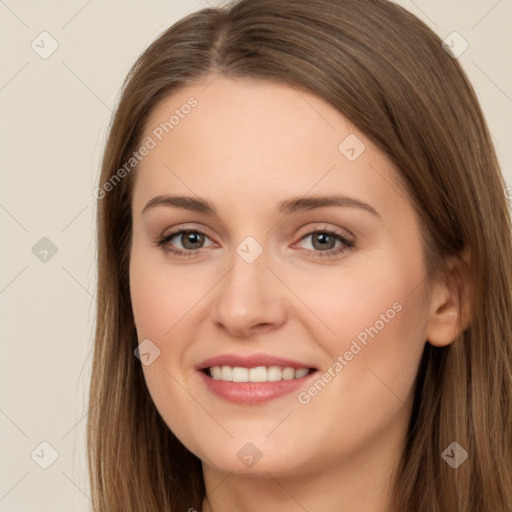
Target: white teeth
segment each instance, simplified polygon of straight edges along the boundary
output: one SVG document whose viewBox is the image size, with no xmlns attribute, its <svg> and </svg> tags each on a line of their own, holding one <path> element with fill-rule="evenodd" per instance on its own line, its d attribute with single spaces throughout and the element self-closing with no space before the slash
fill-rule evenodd
<svg viewBox="0 0 512 512">
<path fill-rule="evenodd" d="M 267 380 L 270 381 L 278 381 L 282 379 L 282 369 L 278 366 L 270 366 L 267 370 Z"/>
<path fill-rule="evenodd" d="M 302 378 L 309 373 L 309 369 L 305 368 L 295 369 L 291 367 L 286 367 L 272 366 L 268 367 L 262 366 L 252 368 L 223 366 L 214 366 L 209 369 L 210 376 L 216 380 L 239 382 L 272 382 L 282 380 L 289 380 Z"/>
<path fill-rule="evenodd" d="M 287 367 L 283 369 L 282 374 L 282 379 L 285 380 L 290 380 L 294 379 L 295 375 L 295 371 L 294 369 L 290 367 Z"/>
<path fill-rule="evenodd" d="M 232 378 L 233 382 L 248 382 L 249 380 L 249 370 L 248 368 L 240 367 L 234 367 L 232 370 Z"/>
<path fill-rule="evenodd" d="M 228 381 L 232 381 L 232 368 L 228 366 L 223 366 L 221 369 L 220 381 L 221 380 Z"/>
<path fill-rule="evenodd" d="M 265 382 L 268 380 L 267 377 L 267 368 L 265 367 L 258 367 L 254 368 L 249 369 L 249 381 L 252 382 Z"/>
<path fill-rule="evenodd" d="M 222 379 L 221 378 L 222 370 L 220 367 L 216 366 L 210 369 L 211 376 L 216 380 Z"/>
<path fill-rule="evenodd" d="M 302 368 L 295 371 L 295 375 L 294 378 L 301 378 L 305 376 L 309 373 L 309 370 L 305 368 Z"/>
</svg>

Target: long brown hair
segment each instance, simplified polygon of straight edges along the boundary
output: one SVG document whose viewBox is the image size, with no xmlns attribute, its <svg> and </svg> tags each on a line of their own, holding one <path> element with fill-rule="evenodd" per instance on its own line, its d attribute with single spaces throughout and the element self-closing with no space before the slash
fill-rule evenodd
<svg viewBox="0 0 512 512">
<path fill-rule="evenodd" d="M 128 275 L 132 224 L 130 207 L 135 169 L 113 183 L 112 178 L 137 148 L 150 113 L 162 99 L 181 87 L 217 76 L 246 77 L 275 81 L 313 92 L 339 110 L 389 157 L 399 170 L 408 195 L 423 222 L 425 253 L 431 275 L 443 275 L 445 257 L 469 254 L 467 273 L 474 295 L 470 325 L 449 346 L 440 348 L 426 343 L 417 378 L 415 398 L 408 435 L 392 491 L 395 509 L 404 512 L 512 512 L 512 257 L 511 224 L 504 192 L 505 188 L 486 123 L 473 90 L 458 62 L 444 51 L 439 38 L 426 25 L 398 5 L 382 0 L 241 0 L 221 8 L 208 8 L 187 16 L 165 31 L 139 58 L 127 77 L 109 132 L 98 191 L 98 306 L 88 423 L 89 470 L 95 511 L 177 511 L 200 508 L 205 491 L 200 461 L 177 440 L 157 412 L 145 384 L 140 362 L 134 355 L 137 342 L 130 299 Z M 455 470 L 442 459 L 442 452 L 454 441 L 467 451 L 468 459 Z"/>
</svg>

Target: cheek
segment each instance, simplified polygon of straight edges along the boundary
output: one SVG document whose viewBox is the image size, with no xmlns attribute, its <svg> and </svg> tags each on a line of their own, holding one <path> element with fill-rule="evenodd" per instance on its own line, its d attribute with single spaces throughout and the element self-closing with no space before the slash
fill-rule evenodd
<svg viewBox="0 0 512 512">
<path fill-rule="evenodd" d="M 154 248 L 152 254 L 137 246 L 131 255 L 130 266 L 130 292 L 134 317 L 139 343 L 148 338 L 159 349 L 159 354 L 150 365 L 142 365 L 146 384 L 155 406 L 170 428 L 193 453 L 198 453 L 198 442 L 194 434 L 196 418 L 201 417 L 202 411 L 186 391 L 186 384 L 183 380 L 182 366 L 187 347 L 190 343 L 192 327 L 191 313 L 198 311 L 197 305 L 207 289 L 201 279 L 189 279 L 185 267 L 167 265 L 156 261 Z M 174 414 L 178 409 L 181 414 Z"/>
<path fill-rule="evenodd" d="M 322 335 L 318 340 L 324 347 L 333 362 L 338 356 L 346 354 L 351 366 L 357 367 L 363 373 L 371 367 L 388 374 L 405 363 L 411 372 L 408 377 L 414 379 L 416 361 L 424 346 L 428 309 L 423 296 L 423 283 L 425 276 L 421 245 L 419 241 L 406 247 L 396 244 L 396 248 L 390 244 L 384 248 L 349 258 L 338 267 L 324 268 L 315 273 L 300 272 L 290 273 L 288 281 L 304 302 L 310 306 L 325 327 L 317 328 L 317 333 Z"/>
<path fill-rule="evenodd" d="M 330 431 L 334 438 L 344 437 L 339 444 L 351 438 L 355 446 L 361 435 L 361 429 L 367 432 L 380 429 L 392 422 L 401 409 L 410 410 L 419 362 L 424 349 L 428 310 L 423 295 L 424 269 L 422 263 L 421 250 L 418 246 L 417 253 L 409 253 L 407 264 L 400 258 L 392 254 L 386 258 L 374 258 L 372 265 L 351 268 L 324 280 L 322 295 L 311 277 L 301 290 L 305 302 L 312 303 L 316 296 L 315 311 L 334 334 L 327 332 L 318 340 L 329 355 L 330 360 L 324 369 L 322 383 L 306 390 L 301 403 L 306 404 L 312 416 L 320 418 L 325 429 Z M 332 404 L 336 404 L 337 413 L 332 415 Z M 342 435 L 339 429 L 340 424 L 345 425 Z"/>
<path fill-rule="evenodd" d="M 199 301 L 209 287 L 213 286 L 214 281 L 209 285 L 205 281 L 206 275 L 199 276 L 191 273 L 191 269 L 183 265 L 170 265 L 165 260 L 165 253 L 156 252 L 156 248 L 135 247 L 131 254 L 130 265 L 130 290 L 132 306 L 139 339 L 146 338 L 161 340 L 171 337 L 174 330 L 179 330 L 180 324 Z"/>
<path fill-rule="evenodd" d="M 338 267 L 322 268 L 316 271 L 305 272 L 302 268 L 286 270 L 283 279 L 313 314 L 309 314 L 309 318 L 316 318 L 316 324 L 310 323 L 310 329 L 316 340 L 324 345 L 332 359 L 350 349 L 352 341 L 356 340 L 363 348 L 375 345 L 398 355 L 402 352 L 409 350 L 416 351 L 423 343 L 426 329 L 428 308 L 423 296 L 424 269 L 422 263 L 421 250 L 418 246 L 417 254 L 410 253 L 407 261 L 393 253 L 368 256 L 368 264 L 359 260 L 347 260 L 347 264 L 341 263 Z M 301 315 L 303 324 L 307 316 L 296 308 L 293 315 Z"/>
</svg>

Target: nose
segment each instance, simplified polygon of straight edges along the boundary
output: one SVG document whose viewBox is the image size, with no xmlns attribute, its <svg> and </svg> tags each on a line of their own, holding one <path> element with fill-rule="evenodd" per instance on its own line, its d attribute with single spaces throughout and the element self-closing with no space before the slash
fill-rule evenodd
<svg viewBox="0 0 512 512">
<path fill-rule="evenodd" d="M 245 338 L 254 334 L 274 330 L 286 322 L 287 310 L 286 298 L 283 285 L 275 275 L 275 271 L 271 271 L 267 266 L 266 252 L 264 251 L 252 264 L 247 262 L 235 252 L 232 259 L 232 267 L 218 285 L 214 309 L 214 319 L 217 325 L 229 332 L 232 336 Z"/>
</svg>

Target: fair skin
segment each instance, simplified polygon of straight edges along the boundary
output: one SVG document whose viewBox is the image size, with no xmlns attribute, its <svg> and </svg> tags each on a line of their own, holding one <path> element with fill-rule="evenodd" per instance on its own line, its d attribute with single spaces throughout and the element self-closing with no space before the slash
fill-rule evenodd
<svg viewBox="0 0 512 512">
<path fill-rule="evenodd" d="M 426 340 L 439 347 L 451 343 L 458 331 L 457 300 L 444 282 L 431 282 L 426 276 L 419 222 L 391 162 L 334 108 L 315 95 L 280 84 L 220 77 L 178 90 L 159 104 L 149 117 L 144 138 L 193 96 L 199 103 L 139 164 L 133 194 L 133 233 L 130 263 L 131 298 L 139 343 L 148 338 L 160 349 L 160 356 L 143 369 L 149 391 L 163 419 L 184 445 L 202 460 L 207 495 L 202 512 L 244 511 L 390 512 L 388 488 L 406 436 L 418 366 Z M 236 402 L 211 392 L 197 366 L 206 359 L 226 354 L 243 355 L 264 354 L 296 361 L 315 370 L 296 390 L 261 402 Z M 280 213 L 280 201 L 329 195 L 346 196 L 370 207 L 351 204 Z M 205 199 L 215 207 L 217 215 L 159 203 L 143 210 L 152 198 L 170 195 Z M 349 134 L 355 134 L 367 149 L 352 162 L 337 148 Z M 236 249 L 250 235 L 264 251 L 249 264 Z M 175 236 L 164 243 L 176 250 L 196 251 L 193 255 L 177 256 L 156 242 L 179 229 L 193 230 L 197 237 Z M 320 239 L 325 230 L 336 230 L 354 246 L 327 258 L 320 253 L 345 246 L 339 238 Z M 354 357 L 347 353 L 355 339 L 373 325 L 373 335 Z M 331 380 L 318 392 L 308 391 L 330 369 Z M 262 457 L 251 467 L 243 462 L 246 454 Z M 340 355 L 342 371 L 332 370 Z M 254 254 L 254 245 L 244 247 Z"/>
</svg>

